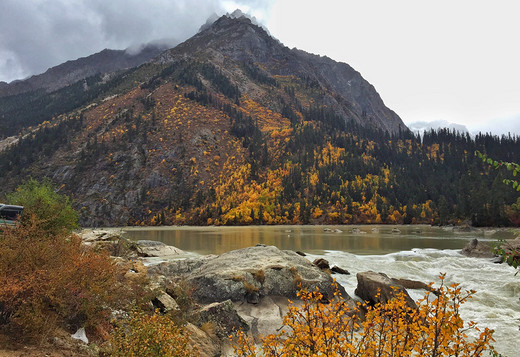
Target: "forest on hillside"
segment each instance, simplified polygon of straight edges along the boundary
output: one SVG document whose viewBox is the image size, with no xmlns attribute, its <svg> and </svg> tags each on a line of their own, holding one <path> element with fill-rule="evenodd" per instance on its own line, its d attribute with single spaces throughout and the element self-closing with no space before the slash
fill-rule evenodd
<svg viewBox="0 0 520 357">
<path fill-rule="evenodd" d="M 259 86 L 271 93 L 271 106 L 260 103 L 241 91 L 220 69 L 208 63 L 183 61 L 155 70 L 148 65 L 115 77 L 113 82 L 96 85 L 99 78 L 92 78 L 90 89 L 83 93 L 74 86 L 61 90 L 55 97 L 77 98 L 58 110 L 51 105 L 42 106 L 44 122 L 29 115 L 28 109 L 18 106 L 21 118 L 31 118 L 37 130 L 25 130 L 16 144 L 0 153 L 0 177 L 6 180 L 42 172 L 48 177 L 50 171 L 28 169 L 37 165 L 41 168 L 59 152 L 67 153 L 70 167 L 74 168 L 75 178 L 57 180 L 56 184 L 75 199 L 75 204 L 83 218 L 108 217 L 114 206 L 123 206 L 130 213 L 124 222 L 101 220 L 96 224 L 164 225 L 179 224 L 204 225 L 284 224 L 470 224 L 476 226 L 508 226 L 520 224 L 520 201 L 515 190 L 503 183 L 510 173 L 504 169 L 494 169 L 475 155 L 477 150 L 494 159 L 509 162 L 520 162 L 520 137 L 511 135 L 499 137 L 489 134 L 470 135 L 445 129 L 429 131 L 420 136 L 405 129 L 394 135 L 341 118 L 335 110 L 323 102 L 323 88 L 309 77 L 269 76 L 254 64 L 242 63 L 241 71 Z M 104 193 L 97 194 L 96 208 L 86 212 L 79 188 L 88 175 L 94 175 L 107 182 Z M 70 103 L 88 103 L 91 98 L 116 92 L 126 86 L 132 90 L 115 103 L 104 101 L 93 109 L 67 114 Z M 159 187 L 138 186 L 144 172 L 161 172 Z M 140 70 L 154 73 L 137 88 L 130 88 Z M 194 148 L 187 138 L 205 130 L 209 133 Z"/>
</svg>

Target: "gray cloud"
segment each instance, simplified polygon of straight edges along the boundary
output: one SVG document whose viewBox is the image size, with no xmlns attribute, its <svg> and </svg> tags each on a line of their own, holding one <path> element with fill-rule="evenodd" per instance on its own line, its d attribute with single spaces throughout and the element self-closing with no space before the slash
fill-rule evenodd
<svg viewBox="0 0 520 357">
<path fill-rule="evenodd" d="M 193 35 L 212 13 L 223 14 L 233 6 L 243 7 L 247 10 L 268 11 L 271 1 L 249 0 L 227 1 L 221 0 L 94 0 L 3 0 L 0 3 L 0 81 L 11 81 L 44 72 L 48 68 L 72 59 L 92 54 L 105 48 L 122 49 L 156 40 L 166 41 L 171 40 L 182 41 Z"/>
</svg>

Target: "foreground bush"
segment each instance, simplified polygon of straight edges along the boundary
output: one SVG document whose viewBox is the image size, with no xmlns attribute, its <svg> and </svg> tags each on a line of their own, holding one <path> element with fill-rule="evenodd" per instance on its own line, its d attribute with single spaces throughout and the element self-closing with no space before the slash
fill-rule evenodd
<svg viewBox="0 0 520 357">
<path fill-rule="evenodd" d="M 492 352 L 492 330 L 486 329 L 480 332 L 472 321 L 465 326 L 459 314 L 459 307 L 470 298 L 473 291 L 462 292 L 456 284 L 446 288 L 442 283 L 437 297 L 428 291 L 416 310 L 407 306 L 404 294 L 396 294 L 396 298 L 385 304 L 378 304 L 373 307 L 358 306 L 366 311 L 365 320 L 360 322 L 358 312 L 351 309 L 336 295 L 333 300 L 325 304 L 321 303 L 323 296 L 319 291 L 303 290 L 298 294 L 303 303 L 301 308 L 291 304 L 284 320 L 284 327 L 280 333 L 263 337 L 259 348 L 242 332 L 238 332 L 234 341 L 236 354 L 240 356 L 360 356 L 396 357 L 401 356 L 480 356 L 487 350 Z M 469 338 L 466 333 L 469 330 L 479 331 L 479 336 L 475 339 Z"/>
<path fill-rule="evenodd" d="M 120 298 L 118 291 L 118 270 L 107 254 L 94 252 L 83 247 L 79 237 L 62 231 L 55 234 L 49 234 L 38 219 L 33 215 L 25 217 L 25 223 L 11 229 L 5 229 L 0 237 L 0 327 L 7 333 L 25 339 L 44 338 L 46 333 L 51 333 L 56 327 L 67 327 L 76 328 L 82 326 L 92 329 L 108 321 L 109 308 Z"/>
<path fill-rule="evenodd" d="M 197 355 L 189 345 L 189 338 L 182 327 L 177 325 L 166 315 L 162 315 L 157 312 L 151 315 L 141 312 L 133 312 L 129 320 L 120 322 L 118 327 L 114 331 L 108 343 L 107 352 L 109 356 L 134 357 L 157 357 L 161 356 L 178 357 L 188 357 Z"/>
<path fill-rule="evenodd" d="M 41 182 L 31 178 L 17 188 L 15 192 L 7 195 L 7 201 L 11 204 L 24 206 L 24 213 L 21 218 L 21 224 L 35 224 L 29 221 L 33 215 L 37 217 L 37 222 L 46 233 L 53 234 L 57 234 L 64 230 L 69 232 L 78 227 L 78 214 L 72 207 L 71 203 L 68 197 L 58 193 L 50 181 L 45 180 Z"/>
</svg>

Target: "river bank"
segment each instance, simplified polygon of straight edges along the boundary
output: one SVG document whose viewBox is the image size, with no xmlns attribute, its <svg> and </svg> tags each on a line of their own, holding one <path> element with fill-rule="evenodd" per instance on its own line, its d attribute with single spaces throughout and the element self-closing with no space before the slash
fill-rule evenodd
<svg viewBox="0 0 520 357">
<path fill-rule="evenodd" d="M 494 264 L 491 259 L 463 257 L 460 253 L 461 249 L 474 239 L 492 244 L 500 240 L 514 238 L 516 234 L 513 230 L 501 228 L 460 229 L 452 227 L 408 226 L 259 226 L 237 227 L 181 227 L 123 228 L 115 229 L 131 239 L 151 239 L 174 245 L 186 252 L 200 256 L 208 254 L 223 254 L 229 251 L 259 244 L 273 245 L 283 249 L 306 252 L 309 261 L 325 257 L 331 265 L 337 265 L 351 272 L 350 276 L 337 276 L 338 281 L 352 297 L 357 285 L 356 274 L 363 271 L 374 270 L 398 278 L 440 283 L 439 274 L 446 273 L 446 283 L 460 283 L 463 289 L 478 291 L 462 311 L 465 321 L 477 321 L 482 326 L 494 328 L 499 351 L 505 355 L 514 355 L 514 336 L 519 337 L 518 328 L 520 324 L 520 306 L 519 302 L 520 282 L 514 275 L 514 269 L 504 264 Z M 410 291 L 411 296 L 417 300 L 423 295 L 419 291 Z M 153 264 L 160 262 L 161 258 L 154 258 Z"/>
</svg>

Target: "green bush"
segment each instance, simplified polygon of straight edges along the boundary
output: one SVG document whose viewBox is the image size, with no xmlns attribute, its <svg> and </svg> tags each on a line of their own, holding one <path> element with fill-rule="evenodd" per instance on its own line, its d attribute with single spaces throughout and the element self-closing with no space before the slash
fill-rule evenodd
<svg viewBox="0 0 520 357">
<path fill-rule="evenodd" d="M 24 212 L 20 221 L 22 225 L 28 224 L 34 215 L 41 228 L 49 234 L 56 234 L 64 230 L 69 232 L 78 227 L 78 213 L 73 209 L 69 198 L 56 192 L 55 188 L 49 180 L 45 180 L 41 182 L 31 178 L 17 188 L 15 192 L 7 195 L 7 201 L 11 204 L 24 206 Z"/>
</svg>

